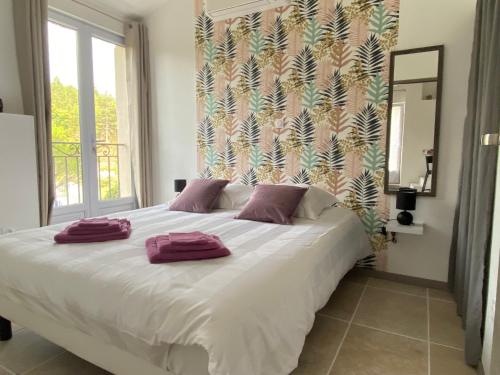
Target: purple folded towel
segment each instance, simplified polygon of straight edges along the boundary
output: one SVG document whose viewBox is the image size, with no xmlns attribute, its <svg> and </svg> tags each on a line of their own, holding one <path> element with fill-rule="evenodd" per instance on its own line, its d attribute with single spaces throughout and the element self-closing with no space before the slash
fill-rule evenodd
<svg viewBox="0 0 500 375">
<path fill-rule="evenodd" d="M 93 226 L 86 223 L 82 225 L 82 221 L 77 222 L 72 224 L 68 227 L 68 233 L 73 234 L 88 234 L 109 233 L 116 232 L 121 229 L 121 225 L 119 219 L 113 219 L 107 221 L 106 225 L 99 225 Z"/>
<path fill-rule="evenodd" d="M 186 261 L 200 260 L 218 258 L 227 256 L 231 254 L 229 250 L 225 247 L 217 236 L 212 236 L 218 241 L 219 247 L 212 249 L 213 250 L 195 251 L 169 252 L 161 252 L 157 243 L 156 237 L 150 238 L 146 240 L 146 247 L 147 253 L 150 263 L 155 264 L 175 262 Z"/>
<path fill-rule="evenodd" d="M 208 235 L 198 231 L 194 232 L 186 233 L 169 233 L 169 238 L 172 245 L 204 245 L 214 240 Z"/>
<path fill-rule="evenodd" d="M 167 235 L 161 235 L 156 237 L 156 240 L 159 251 L 163 253 L 173 252 L 196 251 L 203 251 L 212 250 L 216 249 L 220 247 L 220 242 L 214 236 L 204 235 L 207 237 L 201 242 L 193 244 L 189 242 L 179 242 L 174 243 L 171 238 L 171 234 Z"/>
<path fill-rule="evenodd" d="M 101 232 L 83 233 L 73 234 L 69 232 L 71 225 L 67 227 L 61 232 L 57 234 L 54 238 L 55 242 L 59 244 L 70 243 L 80 243 L 101 242 L 115 240 L 126 239 L 130 236 L 131 230 L 131 226 L 130 222 L 126 219 L 118 219 L 119 225 L 117 229 L 113 231 L 109 232 Z"/>
<path fill-rule="evenodd" d="M 81 227 L 91 227 L 93 228 L 98 227 L 105 226 L 109 225 L 110 219 L 109 219 L 105 217 L 104 218 L 100 218 L 82 219 L 78 222 L 76 223 Z"/>
</svg>

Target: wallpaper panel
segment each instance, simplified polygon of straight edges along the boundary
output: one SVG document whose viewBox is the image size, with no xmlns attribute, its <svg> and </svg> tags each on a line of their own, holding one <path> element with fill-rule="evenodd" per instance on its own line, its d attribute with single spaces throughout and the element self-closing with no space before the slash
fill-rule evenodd
<svg viewBox="0 0 500 375">
<path fill-rule="evenodd" d="M 334 193 L 345 207 L 352 209 L 359 215 L 371 239 L 375 255 L 362 262 L 360 266 L 384 268 L 386 242 L 380 231 L 387 219 L 388 211 L 386 198 L 383 193 L 389 54 L 391 49 L 397 44 L 399 0 L 294 0 L 292 5 L 215 23 L 204 11 L 203 0 L 196 0 L 196 36 L 197 72 L 198 166 L 200 175 L 209 178 L 224 178 L 245 184 L 294 182 L 318 185 Z"/>
</svg>

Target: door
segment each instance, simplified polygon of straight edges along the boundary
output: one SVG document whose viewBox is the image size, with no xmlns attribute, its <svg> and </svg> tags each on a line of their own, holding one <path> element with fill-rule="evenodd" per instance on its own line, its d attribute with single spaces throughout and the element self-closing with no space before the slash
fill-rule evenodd
<svg viewBox="0 0 500 375">
<path fill-rule="evenodd" d="M 123 38 L 69 17 L 54 12 L 49 15 L 49 48 L 52 106 L 52 144 L 56 198 L 53 212 L 52 223 L 67 221 L 85 217 L 91 217 L 135 208 L 135 199 L 132 185 L 128 115 L 128 101 L 126 91 L 125 51 Z"/>
<path fill-rule="evenodd" d="M 482 365 L 483 364 L 485 375 L 500 375 L 500 277 L 499 279 L 500 271 L 500 152 L 498 156 L 497 168 L 496 185 L 491 245 L 490 266 L 489 274 L 488 293 L 486 310 L 484 339 Z M 498 147 L 498 143 L 499 139 L 498 134 L 494 135 L 493 134 L 483 138 L 484 147 Z"/>
</svg>

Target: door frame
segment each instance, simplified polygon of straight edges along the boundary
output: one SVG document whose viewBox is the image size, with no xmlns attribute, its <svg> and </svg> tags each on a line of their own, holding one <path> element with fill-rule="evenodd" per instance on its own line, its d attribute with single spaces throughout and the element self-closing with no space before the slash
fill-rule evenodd
<svg viewBox="0 0 500 375">
<path fill-rule="evenodd" d="M 74 30 L 77 36 L 77 58 L 78 90 L 80 133 L 82 180 L 82 191 L 83 203 L 53 208 L 51 223 L 57 223 L 79 219 L 85 217 L 94 217 L 116 212 L 135 209 L 137 205 L 133 181 L 131 181 L 132 196 L 124 198 L 103 201 L 99 201 L 99 193 L 96 145 L 96 134 L 94 88 L 93 54 L 92 45 L 92 38 L 95 37 L 117 45 L 124 46 L 126 41 L 124 37 L 102 29 L 81 20 L 54 10 L 49 9 L 49 21 Z"/>
</svg>

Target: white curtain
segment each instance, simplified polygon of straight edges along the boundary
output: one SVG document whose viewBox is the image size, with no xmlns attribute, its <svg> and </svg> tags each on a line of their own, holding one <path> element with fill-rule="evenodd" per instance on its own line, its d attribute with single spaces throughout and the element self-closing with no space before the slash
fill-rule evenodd
<svg viewBox="0 0 500 375">
<path fill-rule="evenodd" d="M 24 110 L 25 114 L 34 116 L 37 151 L 38 180 L 40 215 L 40 226 L 49 225 L 55 195 L 54 191 L 51 140 L 51 106 L 48 41 L 48 7 L 47 0 L 13 0 L 17 54 L 21 83 Z"/>
<path fill-rule="evenodd" d="M 137 202 L 139 207 L 147 207 L 153 205 L 152 188 L 152 167 L 151 144 L 151 94 L 150 71 L 149 43 L 147 29 L 143 23 L 133 22 L 127 27 L 126 34 L 127 64 L 127 79 L 128 87 L 131 146 L 132 169 Z"/>
</svg>

